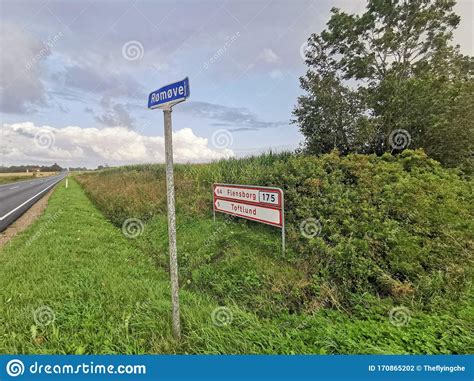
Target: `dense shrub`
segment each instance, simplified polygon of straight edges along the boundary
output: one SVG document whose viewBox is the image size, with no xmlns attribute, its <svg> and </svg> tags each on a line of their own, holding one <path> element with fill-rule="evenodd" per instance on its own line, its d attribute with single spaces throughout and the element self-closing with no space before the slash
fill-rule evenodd
<svg viewBox="0 0 474 381">
<path fill-rule="evenodd" d="M 241 292 L 235 296 L 247 304 L 253 299 L 272 299 L 288 310 L 314 311 L 322 307 L 331 307 L 353 313 L 382 301 L 427 309 L 457 301 L 463 297 L 472 275 L 473 194 L 471 181 L 462 178 L 454 171 L 443 168 L 420 151 L 406 151 L 397 156 L 353 155 L 340 157 L 336 152 L 319 157 L 285 154 L 268 154 L 253 158 L 227 160 L 205 165 L 176 165 L 177 210 L 180 215 L 196 221 L 212 215 L 212 182 L 221 182 L 277 186 L 284 189 L 289 252 L 285 258 L 275 258 L 275 244 L 244 253 L 234 252 L 232 247 L 238 247 L 238 241 L 227 251 L 227 257 L 214 260 L 214 253 L 205 252 L 225 248 L 225 235 L 217 246 L 203 245 L 207 237 L 197 235 L 182 264 L 186 277 L 193 278 L 193 284 L 203 287 L 205 283 L 219 297 L 231 286 L 225 284 L 230 278 Z M 148 166 L 118 168 L 78 177 L 80 181 L 102 211 L 119 226 L 126 217 L 137 217 L 146 220 L 165 212 L 164 166 Z M 273 261 L 265 265 L 285 268 L 292 273 L 287 284 L 275 286 L 275 271 L 260 267 L 256 256 L 266 255 Z M 318 220 L 322 230 L 315 236 L 301 234 L 302 223 Z M 153 253 L 152 243 L 142 247 Z M 217 277 L 217 269 L 227 276 Z M 295 271 L 301 277 L 295 280 Z"/>
<path fill-rule="evenodd" d="M 429 159 L 420 151 L 407 151 L 396 158 L 388 154 L 380 158 L 375 156 L 351 155 L 343 157 L 333 154 L 316 159 L 309 157 L 295 157 L 284 163 L 277 163 L 268 178 L 268 182 L 283 185 L 286 191 L 289 227 L 289 241 L 300 259 L 309 263 L 311 275 L 318 289 L 323 285 L 333 291 L 334 302 L 349 306 L 357 302 L 366 293 L 380 297 L 390 296 L 398 301 L 412 299 L 422 305 L 459 299 L 472 276 L 472 204 L 472 183 L 461 180 L 455 173 L 445 170 L 436 162 Z M 319 235 L 309 239 L 301 235 L 300 223 L 308 218 L 318 218 L 323 229 Z"/>
</svg>

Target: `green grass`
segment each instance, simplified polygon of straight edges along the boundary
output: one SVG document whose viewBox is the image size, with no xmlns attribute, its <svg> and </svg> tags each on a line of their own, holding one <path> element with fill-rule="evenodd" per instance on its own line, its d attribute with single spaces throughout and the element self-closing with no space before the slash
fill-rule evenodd
<svg viewBox="0 0 474 381">
<path fill-rule="evenodd" d="M 308 313 L 325 301 L 328 307 L 353 312 L 358 304 L 408 304 L 425 311 L 441 310 L 448 304 L 454 306 L 466 297 L 474 271 L 472 264 L 474 217 L 473 182 L 431 160 L 421 151 L 406 151 L 397 156 L 353 155 L 342 157 L 334 153 L 318 157 L 285 154 L 275 155 L 269 154 L 251 158 L 226 160 L 204 165 L 176 165 L 177 214 L 184 222 L 201 226 L 203 238 L 210 235 L 208 223 L 212 208 L 212 182 L 223 182 L 276 186 L 284 188 L 288 250 L 285 258 L 278 258 L 278 230 L 247 221 L 249 233 L 242 231 L 236 237 L 222 231 L 214 245 L 204 245 L 198 233 L 196 238 L 200 244 L 183 257 L 182 267 L 210 283 L 205 292 L 221 299 L 219 288 L 233 294 L 234 288 L 228 285 L 229 279 L 238 286 L 246 282 L 253 292 L 239 294 L 247 307 L 250 299 L 267 300 L 270 315 L 278 308 L 291 312 Z M 128 218 L 133 217 L 151 223 L 150 228 L 155 229 L 153 221 L 165 218 L 167 204 L 163 165 L 137 165 L 82 175 L 77 177 L 89 196 L 106 217 L 119 227 Z M 301 224 L 317 218 L 322 227 L 321 233 L 309 238 L 301 233 Z M 156 249 L 152 241 L 141 244 L 140 249 L 154 256 Z M 230 264 L 227 273 L 217 284 L 216 274 L 223 272 L 222 263 Z M 277 274 L 281 284 L 273 284 L 261 278 Z M 255 302 L 251 311 L 265 312 Z M 277 298 L 281 299 L 280 307 L 272 302 Z"/>
<path fill-rule="evenodd" d="M 253 314 L 242 311 L 237 305 L 229 303 L 227 307 L 233 316 L 232 325 L 220 327 L 213 324 L 212 313 L 218 305 L 207 297 L 181 290 L 183 339 L 177 343 L 170 335 L 170 299 L 168 274 L 154 264 L 151 257 L 142 253 L 116 228 L 104 219 L 72 179 L 68 190 L 61 185 L 52 196 L 45 214 L 26 231 L 16 238 L 0 252 L 0 353 L 251 353 L 288 352 L 287 337 L 272 323 L 262 322 Z M 43 327 L 34 320 L 35 311 L 46 306 L 53 311 L 56 320 Z M 314 352 L 319 348 L 307 349 Z"/>
<path fill-rule="evenodd" d="M 280 263 L 290 279 L 298 276 L 281 260 L 275 233 L 267 229 L 251 229 L 246 224 L 232 223 L 230 229 L 222 229 L 223 219 L 214 226 L 210 218 L 197 222 L 180 216 L 178 236 L 182 283 L 181 297 L 183 337 L 179 343 L 172 338 L 170 330 L 170 297 L 168 275 L 162 267 L 166 267 L 166 224 L 163 216 L 157 216 L 146 225 L 144 234 L 135 241 L 125 237 L 120 230 L 105 219 L 89 200 L 75 181 L 71 179 L 69 188 L 57 187 L 43 216 L 0 252 L 0 353 L 306 353 L 466 353 L 473 349 L 467 317 L 472 316 L 472 307 L 464 305 L 454 312 L 434 315 L 414 311 L 407 326 L 396 327 L 388 319 L 389 306 L 380 306 L 379 310 L 367 310 L 364 318 L 356 318 L 338 310 L 322 308 L 304 315 L 277 311 L 273 314 L 256 313 L 247 307 L 262 303 L 262 311 L 270 311 L 273 304 L 256 292 L 257 300 L 252 300 L 252 291 L 247 287 L 261 288 L 265 281 L 260 271 L 251 272 L 251 267 L 271 265 L 264 276 L 282 276 L 272 264 Z M 228 243 L 224 256 L 209 259 L 217 268 L 191 265 L 197 261 L 207 262 L 205 246 L 218 248 L 224 240 Z M 46 305 L 54 312 L 55 321 L 44 327 L 35 322 L 34 311 Z M 234 317 L 228 326 L 216 326 L 212 320 L 212 313 L 220 304 Z M 267 253 L 256 259 L 251 254 L 251 250 L 260 252 L 268 245 L 275 245 L 274 258 Z M 237 266 L 248 273 L 245 282 L 231 276 Z M 154 247 L 153 256 L 142 247 Z M 187 277 L 198 285 L 188 284 Z"/>
<path fill-rule="evenodd" d="M 211 218 L 193 218 L 181 215 L 178 219 L 178 248 L 181 280 L 183 289 L 203 295 L 208 295 L 220 305 L 231 305 L 256 315 L 271 335 L 282 335 L 287 338 L 272 349 L 279 353 L 468 353 L 474 349 L 474 340 L 471 334 L 471 319 L 474 315 L 474 308 L 467 299 L 453 306 L 427 312 L 420 309 L 415 300 L 403 304 L 402 319 L 407 318 L 406 323 L 399 326 L 392 324 L 389 316 L 392 309 L 401 307 L 389 299 L 380 299 L 377 304 L 366 302 L 362 296 L 359 304 L 351 311 L 329 308 L 330 303 L 307 306 L 300 305 L 304 279 L 295 266 L 290 265 L 292 260 L 281 254 L 279 231 L 237 220 L 231 222 L 219 216 L 215 225 Z M 145 225 L 144 233 L 134 242 L 144 252 L 148 253 L 161 266 L 167 269 L 167 257 L 161 254 L 167 249 L 167 226 L 165 216 L 157 216 Z"/>
<path fill-rule="evenodd" d="M 75 182 L 71 179 L 69 190 L 59 186 L 51 198 L 46 213 L 30 228 L 0 252 L 0 353 L 169 353 L 190 351 L 193 342 L 201 343 L 193 351 L 205 352 L 260 351 L 261 342 L 256 343 L 251 334 L 245 332 L 249 328 L 265 332 L 253 316 L 235 310 L 235 328 L 217 327 L 212 324 L 211 313 L 217 306 L 204 298 L 182 291 L 184 338 L 178 343 L 172 339 L 170 332 L 170 298 L 167 273 L 155 266 L 150 257 L 139 252 L 120 231 L 107 222 L 93 206 Z M 55 321 L 44 328 L 34 322 L 34 311 L 44 306 L 51 308 L 55 315 Z M 247 325 L 232 340 L 227 336 L 241 324 Z"/>
<path fill-rule="evenodd" d="M 178 246 L 181 284 L 185 290 L 208 297 L 217 304 L 232 305 L 257 316 L 275 334 L 281 334 L 290 340 L 274 351 L 304 353 L 464 353 L 473 347 L 469 328 L 473 315 L 470 282 L 472 278 L 472 181 L 430 159 L 421 151 L 406 151 L 397 156 L 353 155 L 342 157 L 334 153 L 317 157 L 287 154 L 268 154 L 257 157 L 227 160 L 201 165 L 177 165 L 175 169 L 178 221 Z M 139 218 L 146 224 L 145 233 L 132 243 L 151 258 L 156 265 L 167 270 L 166 196 L 163 165 L 136 165 L 106 170 L 77 177 L 96 206 L 119 228 L 127 217 Z M 277 229 L 238 219 L 226 224 L 221 215 L 215 225 L 211 219 L 213 182 L 241 183 L 283 187 L 285 194 L 287 233 L 287 254 L 281 255 L 279 233 Z M 388 318 L 390 310 L 402 306 L 408 309 L 411 319 L 407 326 L 393 327 Z M 301 235 L 300 223 L 308 218 L 317 218 L 322 224 L 321 234 L 312 238 Z"/>
</svg>

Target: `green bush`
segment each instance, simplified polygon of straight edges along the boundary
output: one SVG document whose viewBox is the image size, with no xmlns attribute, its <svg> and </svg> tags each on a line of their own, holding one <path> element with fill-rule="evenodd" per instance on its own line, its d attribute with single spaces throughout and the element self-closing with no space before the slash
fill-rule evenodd
<svg viewBox="0 0 474 381">
<path fill-rule="evenodd" d="M 177 209 L 187 236 L 194 237 L 180 248 L 182 278 L 190 281 L 190 286 L 207 292 L 219 299 L 231 298 L 264 314 L 282 310 L 292 312 L 312 312 L 324 307 L 352 313 L 360 313 L 360 306 L 403 304 L 411 308 L 428 310 L 456 302 L 464 297 L 472 275 L 473 202 L 472 181 L 461 177 L 456 171 L 443 168 L 420 151 L 406 151 L 397 156 L 353 155 L 341 157 L 336 152 L 319 157 L 288 154 L 268 154 L 253 158 L 225 160 L 209 164 L 176 166 Z M 163 227 L 162 243 L 156 245 L 156 236 L 141 239 L 136 242 L 166 267 L 166 261 L 160 255 L 166 248 L 164 173 L 163 165 L 147 165 L 112 169 L 78 178 L 88 193 L 104 213 L 119 226 L 127 216 L 153 221 Z M 288 251 L 284 259 L 278 251 L 278 232 L 273 228 L 259 226 L 255 237 L 246 244 L 231 234 L 220 234 L 213 244 L 206 243 L 214 228 L 210 222 L 212 207 L 211 185 L 220 182 L 275 186 L 284 188 Z M 316 236 L 301 233 L 305 221 L 320 223 L 321 231 Z M 258 227 L 254 222 L 239 223 L 231 222 L 238 227 L 236 234 L 252 234 L 245 226 Z"/>
<path fill-rule="evenodd" d="M 334 302 L 350 308 L 366 293 L 382 298 L 391 297 L 397 302 L 414 301 L 421 306 L 459 300 L 472 277 L 472 253 L 473 211 L 472 182 L 464 181 L 454 172 L 444 169 L 436 162 L 427 158 L 421 151 L 406 151 L 396 158 L 387 154 L 382 157 L 358 155 L 340 157 L 336 154 L 325 155 L 320 158 L 297 156 L 275 165 L 266 182 L 285 187 L 289 241 L 300 259 L 309 263 L 312 277 L 326 284 L 334 294 Z M 309 239 L 300 233 L 301 222 L 308 218 L 317 218 L 323 226 L 319 235 Z"/>
</svg>

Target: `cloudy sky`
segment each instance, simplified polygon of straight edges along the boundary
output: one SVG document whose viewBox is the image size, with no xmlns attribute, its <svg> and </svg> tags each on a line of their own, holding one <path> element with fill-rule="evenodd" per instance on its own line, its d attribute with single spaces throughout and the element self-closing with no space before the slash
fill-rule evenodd
<svg viewBox="0 0 474 381">
<path fill-rule="evenodd" d="M 366 4 L 363 0 L 317 0 L 165 1 L 64 0 L 60 1 L 38 0 L 0 0 L 0 116 L 1 120 L 0 165 L 36 163 L 95 167 L 100 164 L 114 165 L 143 162 L 162 162 L 164 158 L 162 111 L 146 109 L 148 92 L 174 81 L 189 76 L 191 95 L 188 101 L 175 107 L 173 117 L 175 160 L 182 162 L 208 161 L 224 157 L 248 155 L 270 149 L 280 150 L 297 148 L 302 139 L 296 127 L 290 124 L 292 110 L 300 93 L 298 79 L 305 71 L 302 49 L 308 36 L 323 29 L 332 7 L 339 7 L 349 12 L 361 12 Z M 473 0 L 461 0 L 455 9 L 462 18 L 461 24 L 455 34 L 455 42 L 461 45 L 463 53 L 473 55 L 472 28 Z"/>
</svg>

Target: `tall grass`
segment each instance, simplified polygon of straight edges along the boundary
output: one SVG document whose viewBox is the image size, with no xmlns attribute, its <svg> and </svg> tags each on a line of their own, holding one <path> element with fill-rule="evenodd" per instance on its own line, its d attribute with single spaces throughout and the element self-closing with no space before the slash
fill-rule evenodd
<svg viewBox="0 0 474 381">
<path fill-rule="evenodd" d="M 263 317 L 291 314 L 310 316 L 326 311 L 336 311 L 351 318 L 386 317 L 391 308 L 401 305 L 418 314 L 424 311 L 439 314 L 449 311 L 453 314 L 473 296 L 469 288 L 473 273 L 473 182 L 460 177 L 455 171 L 444 169 L 420 151 L 406 151 L 398 156 L 350 155 L 342 158 L 335 153 L 316 157 L 285 153 L 264 155 L 240 159 L 223 160 L 208 164 L 180 164 L 175 167 L 178 219 L 178 239 L 182 282 L 187 288 L 209 295 L 220 303 L 235 303 Z M 148 221 L 146 233 L 136 241 L 136 246 L 154 258 L 157 264 L 166 268 L 166 209 L 165 174 L 163 165 L 139 165 L 112 169 L 79 177 L 79 181 L 100 210 L 119 227 L 127 217 L 135 217 Z M 228 223 L 221 217 L 216 225 L 212 224 L 212 186 L 214 182 L 275 186 L 284 188 L 288 251 L 283 258 L 279 249 L 279 233 L 276 229 L 236 219 Z M 317 220 L 322 228 L 319 234 L 302 234 L 302 223 Z"/>
</svg>

